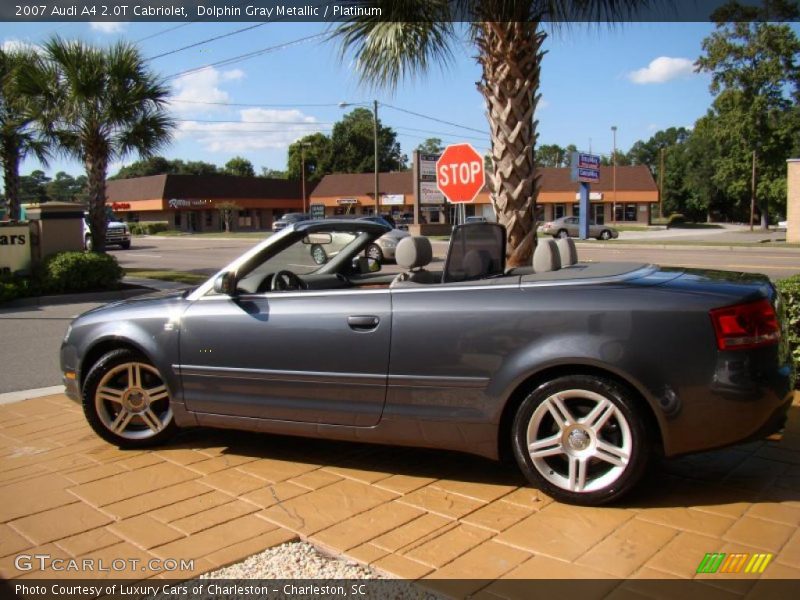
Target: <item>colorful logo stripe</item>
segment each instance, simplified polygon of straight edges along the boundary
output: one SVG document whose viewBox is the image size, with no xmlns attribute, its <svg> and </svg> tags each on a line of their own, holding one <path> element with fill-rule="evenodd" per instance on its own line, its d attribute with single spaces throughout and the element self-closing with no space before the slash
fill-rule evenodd
<svg viewBox="0 0 800 600">
<path fill-rule="evenodd" d="M 773 553 L 758 553 L 754 554 L 744 553 L 734 553 L 730 554 L 722 553 L 706 553 L 704 557 L 697 568 L 696 573 L 701 574 L 710 574 L 723 573 L 727 574 L 750 573 L 763 573 L 767 566 L 771 561 L 773 557 Z"/>
</svg>

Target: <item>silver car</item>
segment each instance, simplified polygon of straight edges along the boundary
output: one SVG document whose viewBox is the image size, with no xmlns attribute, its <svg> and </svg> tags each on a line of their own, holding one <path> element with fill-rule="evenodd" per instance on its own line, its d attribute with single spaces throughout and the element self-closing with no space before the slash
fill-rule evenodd
<svg viewBox="0 0 800 600">
<path fill-rule="evenodd" d="M 545 234 L 555 237 L 579 237 L 579 217 L 564 217 L 551 221 L 547 222 L 541 227 L 540 231 Z M 612 227 L 605 225 L 589 224 L 589 236 L 602 240 L 618 239 L 619 232 Z"/>
<path fill-rule="evenodd" d="M 411 236 L 408 231 L 392 228 L 391 224 L 382 217 L 378 216 L 364 216 L 362 217 L 356 217 L 356 220 L 369 221 L 383 225 L 391 230 L 368 245 L 365 250 L 365 255 L 381 263 L 386 261 L 395 259 L 395 250 L 401 239 Z M 317 264 L 323 264 L 329 260 L 332 256 L 329 250 L 318 244 L 314 244 L 311 249 L 312 255 Z M 339 216 L 335 218 L 343 218 Z"/>
</svg>

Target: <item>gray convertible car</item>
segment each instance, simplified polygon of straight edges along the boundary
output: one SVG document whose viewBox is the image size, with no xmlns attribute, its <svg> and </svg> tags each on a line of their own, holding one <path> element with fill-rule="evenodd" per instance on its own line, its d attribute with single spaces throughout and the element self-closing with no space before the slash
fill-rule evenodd
<svg viewBox="0 0 800 600">
<path fill-rule="evenodd" d="M 562 501 L 597 505 L 619 498 L 639 480 L 652 453 L 672 456 L 734 444 L 774 433 L 784 425 L 795 377 L 786 341 L 780 297 L 766 277 L 741 273 L 662 268 L 644 263 L 578 263 L 571 239 L 539 241 L 531 267 L 506 269 L 505 230 L 494 223 L 465 224 L 454 230 L 445 262 L 432 263 L 431 245 L 425 237 L 409 237 L 398 243 L 396 259 L 404 272 L 388 275 L 363 251 L 388 230 L 377 222 L 331 220 L 296 222 L 244 254 L 200 287 L 184 292 L 141 297 L 91 310 L 72 321 L 60 351 L 67 394 L 82 405 L 88 422 L 101 437 L 124 448 L 162 444 L 181 427 L 204 426 L 455 450 L 493 458 L 513 457 L 532 483 Z M 331 260 L 319 265 L 310 249 L 325 246 Z"/>
</svg>

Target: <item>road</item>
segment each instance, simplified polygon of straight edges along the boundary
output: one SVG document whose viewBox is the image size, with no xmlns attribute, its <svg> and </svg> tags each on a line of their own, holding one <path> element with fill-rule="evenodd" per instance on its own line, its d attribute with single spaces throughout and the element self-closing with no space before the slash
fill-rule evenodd
<svg viewBox="0 0 800 600">
<path fill-rule="evenodd" d="M 595 261 L 628 261 L 654 263 L 664 265 L 733 270 L 764 273 L 773 279 L 781 279 L 800 272 L 800 252 L 789 248 L 743 247 L 649 247 L 644 245 L 587 242 L 579 244 L 579 259 Z M 257 243 L 255 239 L 219 239 L 192 237 L 171 238 L 147 237 L 134 239 L 133 247 L 128 251 L 110 250 L 125 268 L 157 269 L 170 269 L 208 274 L 213 273 Z M 442 258 L 446 255 L 447 242 L 433 242 L 435 257 Z M 398 269 L 393 265 L 389 265 L 384 269 L 391 272 Z"/>
</svg>

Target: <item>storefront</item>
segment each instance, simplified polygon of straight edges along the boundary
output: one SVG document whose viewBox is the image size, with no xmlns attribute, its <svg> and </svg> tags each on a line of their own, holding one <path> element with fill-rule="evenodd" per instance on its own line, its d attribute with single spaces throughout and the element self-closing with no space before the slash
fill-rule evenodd
<svg viewBox="0 0 800 600">
<path fill-rule="evenodd" d="M 310 195 L 311 214 L 317 212 L 328 216 L 345 215 L 371 215 L 376 213 L 374 174 L 370 173 L 361 174 L 334 174 L 325 176 Z M 379 178 L 380 196 L 379 214 L 391 214 L 396 219 L 413 213 L 415 199 L 411 172 L 401 172 L 381 173 Z"/>
<path fill-rule="evenodd" d="M 165 222 L 173 229 L 189 232 L 208 232 L 224 230 L 224 214 L 230 211 L 232 230 L 270 230 L 273 221 L 288 212 L 302 212 L 302 191 L 300 182 L 276 179 L 219 175 L 200 176 L 188 175 L 158 175 L 149 177 L 115 180 L 107 181 L 107 203 L 119 218 L 128 222 L 143 222 L 150 221 Z"/>
</svg>

